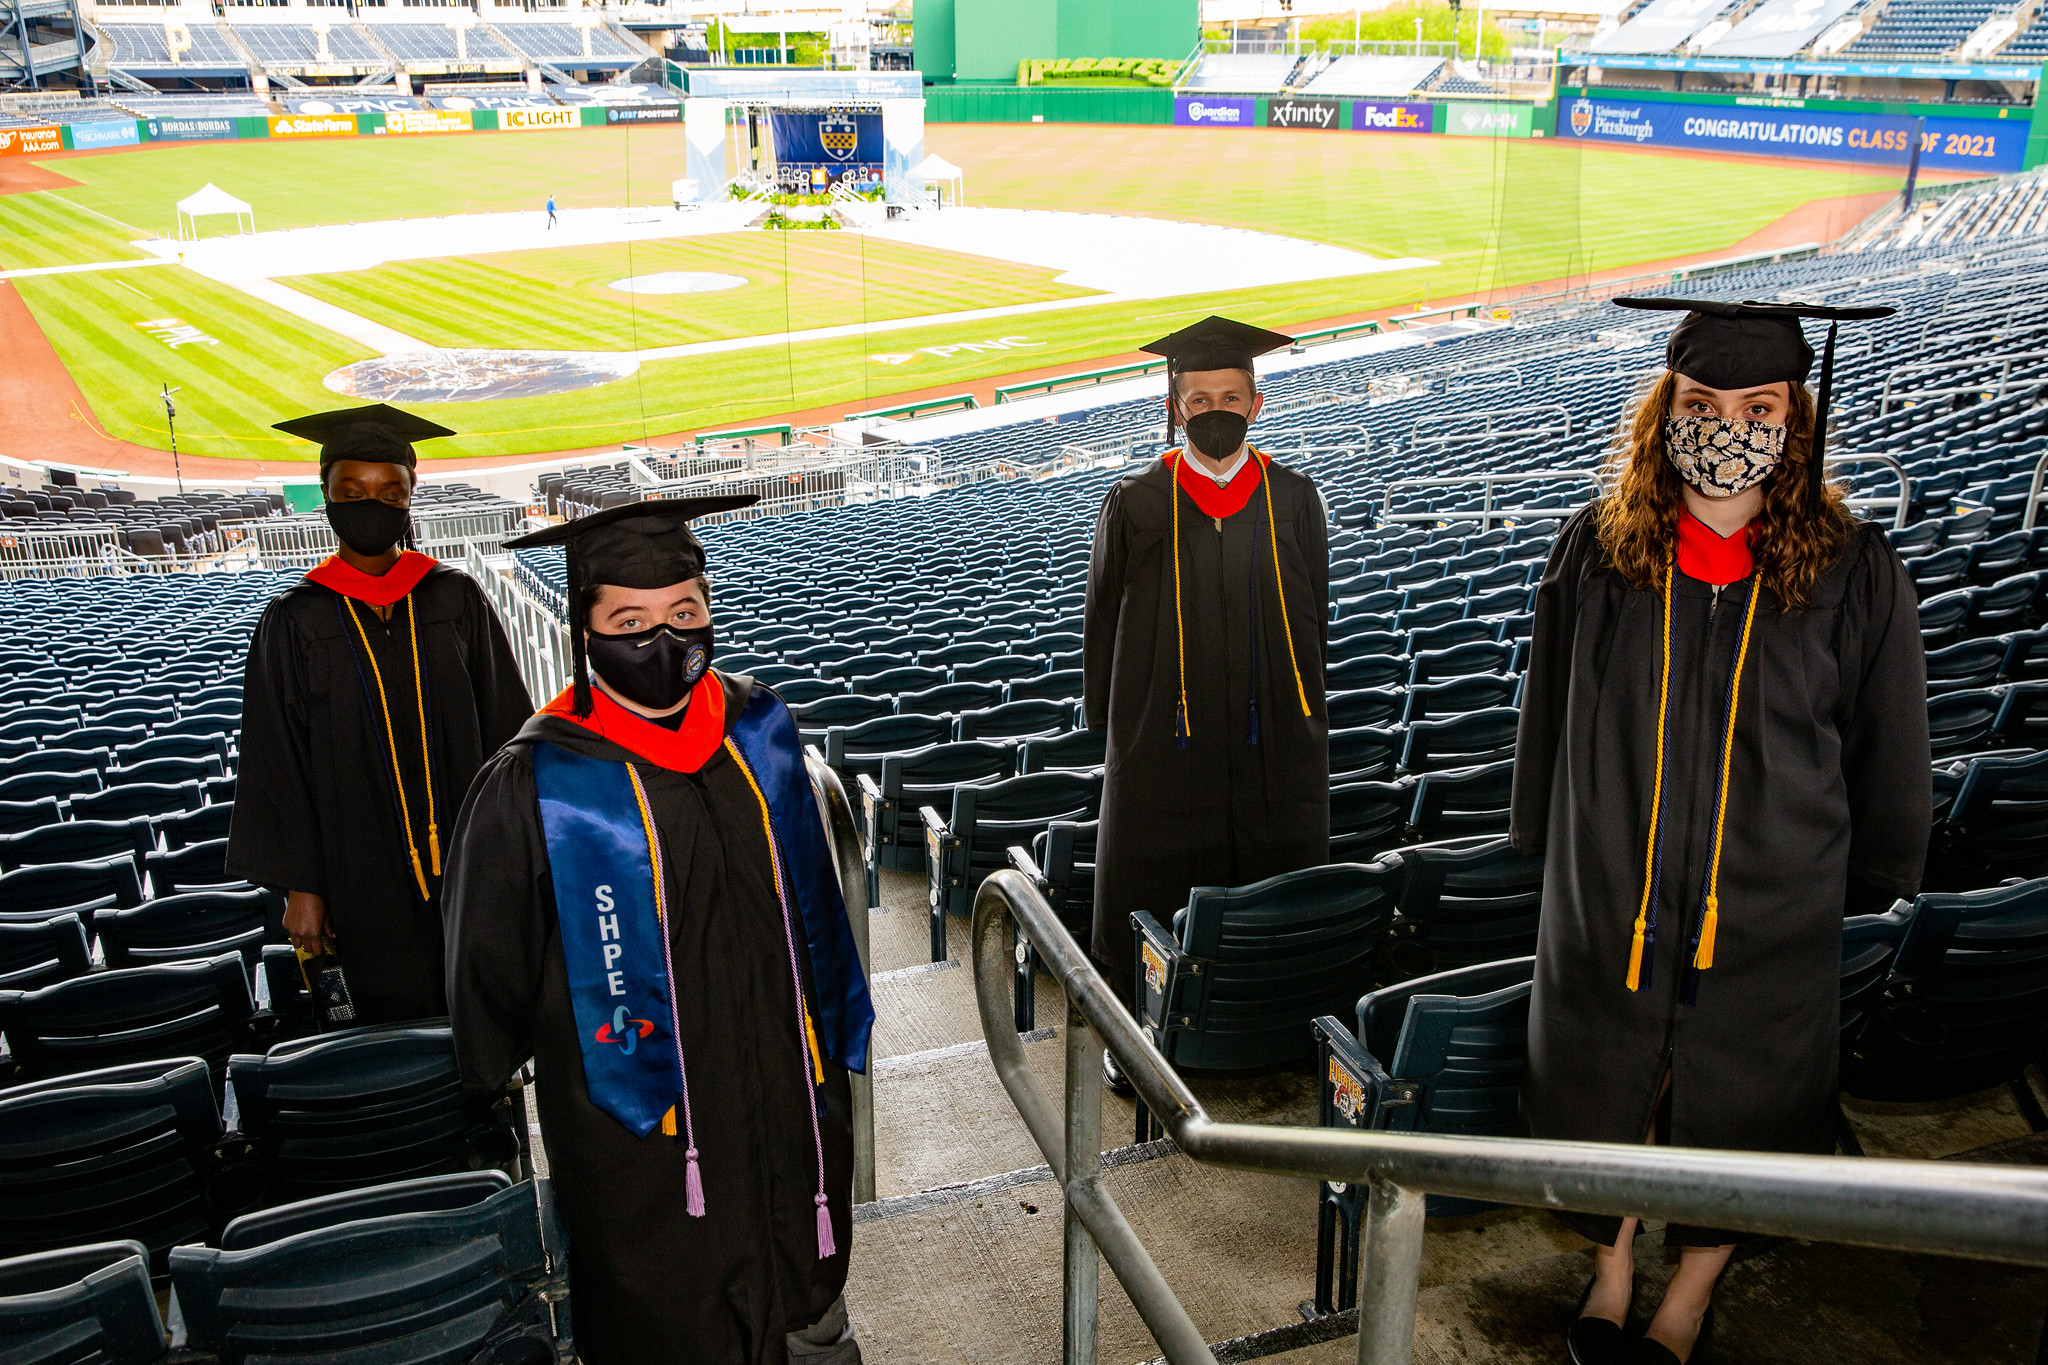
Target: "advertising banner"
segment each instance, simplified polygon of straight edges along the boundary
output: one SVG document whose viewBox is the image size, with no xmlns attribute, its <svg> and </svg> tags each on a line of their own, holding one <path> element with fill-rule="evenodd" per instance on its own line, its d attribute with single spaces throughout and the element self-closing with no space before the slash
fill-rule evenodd
<svg viewBox="0 0 2048 1365">
<path fill-rule="evenodd" d="M 1914 118 L 1868 112 L 1774 109 L 1682 102 L 1626 101 L 1586 96 L 1562 104 L 1559 136 L 1582 140 L 1905 167 L 1914 134 Z M 2028 125 L 1977 119 L 1929 118 L 1920 137 L 1923 168 L 1986 173 L 2020 170 Z"/>
<path fill-rule="evenodd" d="M 0 155 L 12 155 L 57 152 L 63 150 L 61 129 L 53 126 L 13 129 L 0 129 Z"/>
<path fill-rule="evenodd" d="M 1266 123 L 1269 127 L 1302 128 L 1325 130 L 1339 127 L 1340 101 L 1333 98 L 1270 96 L 1267 101 Z"/>
<path fill-rule="evenodd" d="M 354 136 L 358 130 L 357 117 L 352 114 L 313 114 L 303 115 L 272 116 L 267 119 L 270 137 L 277 138 L 332 136 Z"/>
<path fill-rule="evenodd" d="M 1173 123 L 1178 126 L 1252 127 L 1256 121 L 1256 99 L 1250 97 L 1176 96 Z"/>
<path fill-rule="evenodd" d="M 580 125 L 579 110 L 555 107 L 551 108 L 503 108 L 498 111 L 499 128 L 505 130 L 532 130 L 572 128 Z"/>
<path fill-rule="evenodd" d="M 676 123 L 682 121 L 682 109 L 680 104 L 661 105 L 608 105 L 603 108 L 605 121 L 608 125 L 653 123 Z"/>
<path fill-rule="evenodd" d="M 384 131 L 393 134 L 416 134 L 466 132 L 472 130 L 472 115 L 467 112 L 435 110 L 393 110 L 383 113 Z"/>
<path fill-rule="evenodd" d="M 845 177 L 860 181 L 880 181 L 884 159 L 883 115 L 879 112 L 857 112 L 840 108 L 817 111 L 771 111 L 768 116 L 776 164 L 777 184 L 788 193 L 821 192 Z"/>
<path fill-rule="evenodd" d="M 1433 131 L 1433 105 L 1426 102 L 1391 103 L 1353 100 L 1351 128 L 1357 131 L 1416 133 L 1429 133 Z"/>
<path fill-rule="evenodd" d="M 805 100 L 843 99 L 867 102 L 885 99 L 922 99 L 926 95 L 922 77 L 916 72 L 831 72 L 780 68 L 758 71 L 693 66 L 682 69 L 689 96 L 749 100 L 787 97 Z"/>
<path fill-rule="evenodd" d="M 521 94 L 452 96 L 430 97 L 427 102 L 436 108 L 453 111 L 519 109 L 553 110 L 558 108 L 542 94 L 520 93 Z"/>
<path fill-rule="evenodd" d="M 1528 137 L 1532 134 L 1533 106 L 1524 104 L 1476 103 L 1448 103 L 1439 106 L 1443 114 L 1443 132 L 1450 135 Z"/>
<path fill-rule="evenodd" d="M 84 150 L 138 145 L 141 140 L 135 120 L 75 123 L 67 125 L 68 142 L 73 150 Z"/>
<path fill-rule="evenodd" d="M 146 120 L 143 125 L 144 137 L 149 141 L 233 140 L 240 135 L 237 117 L 218 117 L 168 118 Z"/>
<path fill-rule="evenodd" d="M 340 113 L 345 114 L 403 111 L 418 111 L 427 107 L 419 97 L 400 95 L 380 96 L 360 96 L 292 99 L 286 102 L 288 111 L 293 114 L 319 115 Z"/>
</svg>

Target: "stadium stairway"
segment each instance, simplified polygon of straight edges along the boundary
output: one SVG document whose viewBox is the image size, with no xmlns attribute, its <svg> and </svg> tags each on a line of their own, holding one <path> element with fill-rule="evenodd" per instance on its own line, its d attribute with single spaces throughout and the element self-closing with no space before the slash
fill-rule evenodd
<svg viewBox="0 0 2048 1365">
<path fill-rule="evenodd" d="M 857 1209 L 848 1302 L 868 1362 L 1057 1362 L 1060 1352 L 1061 1218 L 1058 1187 L 992 1069 L 976 1009 L 967 920 L 948 916 L 948 960 L 929 963 L 923 876 L 885 870 L 873 928 L 877 1200 Z M 1726 1278 L 1714 1362 L 1974 1362 L 2031 1360 L 2048 1308 L 2048 1273 L 1772 1239 L 1744 1246 Z M 1313 1182 L 1200 1167 L 1163 1141 L 1112 1150 L 1106 1183 L 1221 1360 L 1271 1359 L 1304 1365 L 1355 1360 L 1355 1325 L 1348 1314 L 1309 1322 L 1300 1308 L 1314 1294 L 1315 1190 Z M 1417 1362 L 1551 1363 L 1592 1263 L 1585 1244 L 1539 1211 L 1508 1210 L 1429 1223 L 1417 1325 Z M 1943 1105 L 1846 1104 L 1867 1154 L 2048 1164 L 2048 1135 L 2034 1135 L 2003 1090 Z M 1218 1120 L 1312 1126 L 1317 1092 L 1311 1063 L 1267 1075 L 1193 1081 L 1194 1090 Z M 1100 1360 L 1152 1361 L 1160 1352 L 1107 1268 L 1103 1269 Z M 1060 1097 L 1065 1009 L 1056 982 L 1038 976 L 1037 1021 L 1025 1049 L 1048 1096 Z M 1126 1140 L 1135 1127 L 1131 1103 L 1104 1092 L 1102 1126 L 1107 1141 Z M 1660 1286 L 1671 1270 L 1655 1231 L 1637 1242 L 1644 1286 Z"/>
</svg>

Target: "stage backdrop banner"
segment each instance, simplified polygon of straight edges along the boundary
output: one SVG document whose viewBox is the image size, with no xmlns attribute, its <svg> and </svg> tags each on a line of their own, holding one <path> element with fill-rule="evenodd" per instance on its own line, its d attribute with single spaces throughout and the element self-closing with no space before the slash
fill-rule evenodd
<svg viewBox="0 0 2048 1365">
<path fill-rule="evenodd" d="M 845 109 L 771 110 L 768 114 L 779 188 L 790 193 L 822 192 L 843 178 L 882 179 L 885 156 L 884 117 L 880 111 L 858 112 Z"/>
<path fill-rule="evenodd" d="M 1176 96 L 1174 106 L 1174 123 L 1179 126 L 1254 127 L 1257 120 L 1257 100 L 1251 97 Z"/>
<path fill-rule="evenodd" d="M 1558 136 L 1582 140 L 1905 167 L 1916 119 L 1902 115 L 1813 109 L 1771 109 L 1722 104 L 1615 99 L 1588 95 L 1561 101 Z M 1923 168 L 1992 173 L 2021 170 L 2028 125 L 1987 119 L 1928 117 L 1921 138 Z"/>
</svg>

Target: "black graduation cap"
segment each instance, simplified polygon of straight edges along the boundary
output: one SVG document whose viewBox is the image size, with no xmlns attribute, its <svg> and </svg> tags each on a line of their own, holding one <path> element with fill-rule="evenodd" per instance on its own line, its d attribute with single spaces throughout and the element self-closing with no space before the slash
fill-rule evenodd
<svg viewBox="0 0 2048 1365">
<path fill-rule="evenodd" d="M 1255 357 L 1294 344 L 1290 336 L 1215 315 L 1211 316 L 1139 348 L 1143 352 L 1163 356 L 1167 361 L 1168 398 L 1172 398 L 1174 376 L 1180 372 L 1234 369 L 1253 371 Z M 1176 423 L 1169 403 L 1167 439 L 1173 441 Z"/>
<path fill-rule="evenodd" d="M 1817 389 L 1809 499 L 1810 512 L 1818 518 L 1824 503 L 1824 461 L 1838 323 L 1889 317 L 1898 310 L 1888 306 L 1843 307 L 1798 303 L 1742 302 L 1622 296 L 1612 301 L 1621 307 L 1653 311 L 1683 311 L 1688 315 L 1673 328 L 1666 345 L 1666 367 L 1711 389 L 1744 389 L 1778 382 L 1803 383 L 1812 369 L 1815 353 L 1803 334 L 1801 319 L 1827 320 L 1829 324 Z"/>
<path fill-rule="evenodd" d="M 451 429 L 386 404 L 376 404 L 309 415 L 274 424 L 274 429 L 321 444 L 320 464 L 323 480 L 328 467 L 339 460 L 351 459 L 416 467 L 415 441 L 456 435 Z"/>
<path fill-rule="evenodd" d="M 565 572 L 574 681 L 576 715 L 588 715 L 591 707 L 582 621 L 574 619 L 586 585 L 605 584 L 637 589 L 659 588 L 693 579 L 705 572 L 705 550 L 688 525 L 693 518 L 750 506 L 760 500 L 757 494 L 661 499 L 630 503 L 565 521 L 504 542 L 509 549 L 562 545 L 565 550 Z"/>
</svg>

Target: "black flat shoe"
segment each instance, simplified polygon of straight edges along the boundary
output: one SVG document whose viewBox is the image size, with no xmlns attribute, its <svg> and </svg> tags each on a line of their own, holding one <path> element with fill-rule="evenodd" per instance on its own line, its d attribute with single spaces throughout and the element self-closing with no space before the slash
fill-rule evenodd
<svg viewBox="0 0 2048 1365">
<path fill-rule="evenodd" d="M 1134 1087 L 1118 1066 L 1113 1054 L 1106 1050 L 1103 1054 L 1103 1070 L 1105 1083 L 1112 1093 L 1122 1097 L 1130 1097 L 1134 1095 Z"/>
<path fill-rule="evenodd" d="M 1587 1316 L 1583 1312 L 1590 1298 L 1595 1282 L 1590 1279 L 1578 1305 L 1577 1314 L 1567 1331 L 1566 1340 L 1568 1356 L 1571 1365 L 1622 1365 L 1626 1343 L 1626 1326 L 1603 1318 Z"/>
<path fill-rule="evenodd" d="M 1683 1360 L 1665 1346 L 1646 1337 L 1638 1339 L 1625 1365 L 1690 1365 L 1702 1359 L 1702 1352 L 1714 1324 L 1714 1308 L 1711 1301 L 1702 1319 L 1689 1355 Z"/>
</svg>

